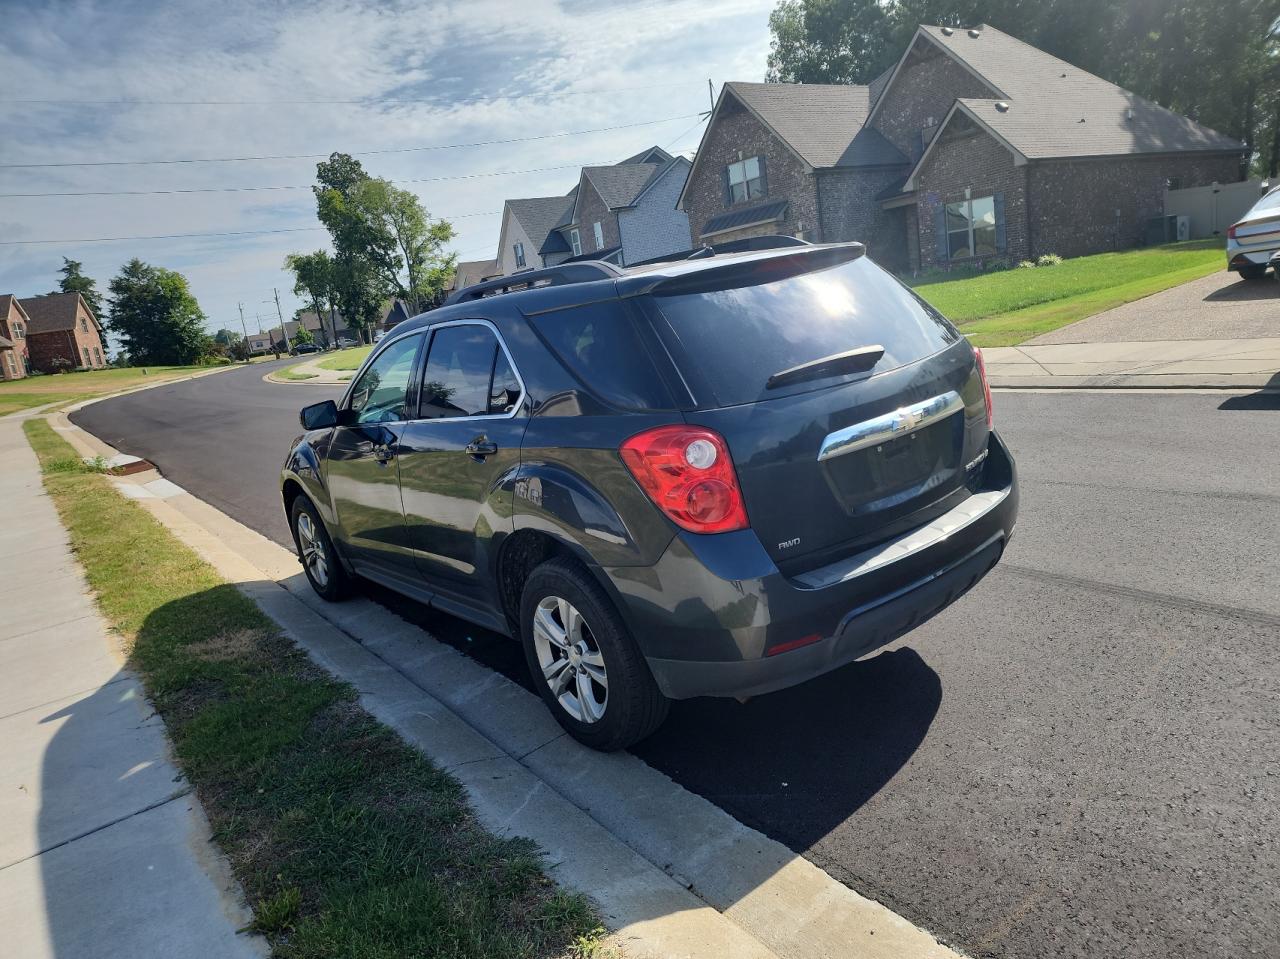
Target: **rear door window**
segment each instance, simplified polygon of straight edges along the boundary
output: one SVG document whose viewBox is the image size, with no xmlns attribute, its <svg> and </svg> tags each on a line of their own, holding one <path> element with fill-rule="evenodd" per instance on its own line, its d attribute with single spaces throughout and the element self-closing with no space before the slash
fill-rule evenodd
<svg viewBox="0 0 1280 959">
<path fill-rule="evenodd" d="M 493 331 L 486 326 L 476 322 L 438 328 L 432 337 L 424 366 L 419 408 L 419 418 L 464 417 L 482 415 L 501 415 L 511 413 L 516 407 L 523 391 L 517 375 Z"/>
<path fill-rule="evenodd" d="M 885 372 L 935 354 L 959 340 L 960 335 L 942 315 L 864 256 L 826 269 L 796 275 L 772 282 L 706 292 L 650 297 L 651 304 L 658 309 L 655 326 L 692 388 L 699 407 L 736 405 L 829 386 L 853 378 L 842 376 L 801 383 L 789 388 L 766 390 L 766 381 L 774 373 L 860 347 L 881 346 L 885 354 L 871 372 Z"/>
</svg>

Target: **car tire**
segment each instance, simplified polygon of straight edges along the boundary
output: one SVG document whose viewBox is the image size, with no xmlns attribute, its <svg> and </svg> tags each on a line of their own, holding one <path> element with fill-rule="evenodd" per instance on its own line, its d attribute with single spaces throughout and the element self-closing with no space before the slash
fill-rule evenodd
<svg viewBox="0 0 1280 959">
<path fill-rule="evenodd" d="M 351 578 L 342 565 L 330 536 L 313 503 L 305 494 L 299 494 L 293 501 L 290 511 L 290 525 L 299 558 L 308 581 L 317 594 L 327 601 L 336 602 L 346 598 L 351 592 Z"/>
<path fill-rule="evenodd" d="M 1249 280 L 1260 280 L 1266 277 L 1268 267 L 1265 264 L 1261 265 L 1253 264 L 1251 265 L 1244 265 L 1238 268 L 1238 272 L 1242 279 Z"/>
<path fill-rule="evenodd" d="M 658 688 L 645 661 L 619 614 L 599 584 L 579 564 L 556 558 L 537 566 L 524 585 L 520 606 L 521 638 L 535 686 L 560 725 L 580 743 L 601 751 L 614 751 L 633 745 L 654 732 L 666 718 L 670 703 Z"/>
</svg>

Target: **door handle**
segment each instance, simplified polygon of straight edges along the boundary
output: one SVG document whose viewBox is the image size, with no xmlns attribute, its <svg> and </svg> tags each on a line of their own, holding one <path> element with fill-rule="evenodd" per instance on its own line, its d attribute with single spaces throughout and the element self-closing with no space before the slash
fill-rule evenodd
<svg viewBox="0 0 1280 959">
<path fill-rule="evenodd" d="M 487 437 L 478 436 L 465 447 L 465 452 L 470 455 L 482 458 L 486 456 L 496 454 L 498 450 L 497 444 L 487 439 Z"/>
</svg>

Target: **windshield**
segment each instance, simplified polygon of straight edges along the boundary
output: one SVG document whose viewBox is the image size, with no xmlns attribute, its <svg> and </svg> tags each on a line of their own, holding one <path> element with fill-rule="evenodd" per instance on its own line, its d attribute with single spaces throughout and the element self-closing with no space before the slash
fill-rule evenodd
<svg viewBox="0 0 1280 959">
<path fill-rule="evenodd" d="M 856 372 L 812 380 L 787 389 L 766 389 L 771 375 L 826 357 L 877 345 L 885 352 L 870 372 L 884 372 L 923 359 L 958 341 L 960 335 L 943 316 L 864 256 L 828 269 L 803 274 L 770 283 L 711 292 L 650 298 L 662 316 L 654 323 L 693 390 L 698 406 L 728 406 L 831 385 L 865 374 Z"/>
</svg>

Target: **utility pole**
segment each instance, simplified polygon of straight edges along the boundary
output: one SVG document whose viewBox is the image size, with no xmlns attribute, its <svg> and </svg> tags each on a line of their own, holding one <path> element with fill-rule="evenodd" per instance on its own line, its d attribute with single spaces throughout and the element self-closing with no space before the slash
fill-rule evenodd
<svg viewBox="0 0 1280 959">
<path fill-rule="evenodd" d="M 715 105 L 715 100 L 714 87 L 712 79 L 708 77 L 708 86 L 710 106 L 711 111 L 714 111 Z"/>
<path fill-rule="evenodd" d="M 243 303 L 238 303 L 238 305 L 244 338 L 246 357 L 245 362 L 248 363 L 252 351 L 251 351 L 248 340 L 247 329 L 244 316 Z"/>
<path fill-rule="evenodd" d="M 282 312 L 279 301 L 278 292 L 275 288 L 272 289 L 278 316 L 280 320 L 282 335 L 288 352 L 292 353 L 292 346 L 290 342 L 283 318 Z"/>
</svg>

